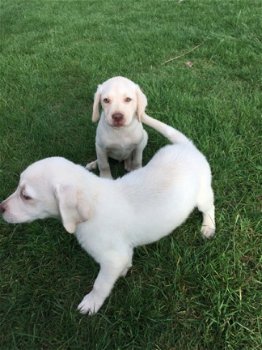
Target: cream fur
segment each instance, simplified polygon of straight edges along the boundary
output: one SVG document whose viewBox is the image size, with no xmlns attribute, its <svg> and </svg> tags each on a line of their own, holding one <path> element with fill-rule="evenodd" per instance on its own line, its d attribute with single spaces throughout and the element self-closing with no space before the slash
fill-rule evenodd
<svg viewBox="0 0 262 350">
<path fill-rule="evenodd" d="M 82 247 L 100 264 L 100 271 L 94 283 L 93 289 L 83 299 L 78 308 L 81 313 L 93 314 L 98 311 L 110 293 L 116 280 L 121 276 L 125 275 L 132 264 L 133 249 L 138 246 L 154 242 L 167 235 L 184 222 L 196 206 L 203 214 L 203 222 L 201 230 L 204 237 L 210 238 L 215 233 L 215 218 L 210 167 L 204 155 L 180 132 L 145 115 L 144 122 L 159 131 L 174 143 L 159 150 L 149 163 L 143 168 L 138 169 L 116 180 L 101 178 L 91 173 L 81 166 L 75 164 L 63 158 L 56 157 L 43 159 L 29 166 L 21 175 L 17 190 L 0 205 L 1 211 L 5 220 L 10 223 L 20 223 L 47 217 L 60 217 L 66 230 L 71 233 L 75 232 L 77 238 Z"/>
<path fill-rule="evenodd" d="M 142 166 L 142 154 L 147 142 L 148 136 L 142 125 L 141 120 L 144 114 L 147 103 L 146 97 L 141 90 L 139 86 L 127 78 L 121 77 L 113 77 L 102 84 L 98 86 L 94 99 L 92 119 L 93 123 L 99 121 L 96 134 L 96 146 L 97 160 L 90 163 L 86 166 L 88 170 L 93 170 L 98 165 L 101 177 L 111 178 L 112 177 L 109 165 L 108 158 L 112 158 L 121 161 L 125 161 L 125 170 L 130 171 L 136 169 Z M 114 119 L 115 112 L 123 116 L 119 125 Z M 101 116 L 99 110 L 100 104 L 102 108 Z"/>
</svg>

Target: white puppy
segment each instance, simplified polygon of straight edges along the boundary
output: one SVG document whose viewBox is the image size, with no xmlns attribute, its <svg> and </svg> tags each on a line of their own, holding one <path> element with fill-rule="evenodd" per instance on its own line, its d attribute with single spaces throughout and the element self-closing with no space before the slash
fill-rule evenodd
<svg viewBox="0 0 262 350">
<path fill-rule="evenodd" d="M 198 150 L 191 141 L 178 131 L 145 115 L 144 122 L 153 127 L 169 138 L 174 145 L 167 146 L 158 151 L 147 166 L 132 172 L 121 178 L 114 180 L 101 178 L 89 172 L 84 168 L 60 157 L 49 158 L 38 161 L 27 168 L 21 175 L 19 185 L 16 191 L 0 205 L 0 209 L 5 220 L 10 223 L 17 223 L 28 222 L 39 218 L 54 217 L 60 217 L 66 230 L 71 233 L 75 233 L 80 244 L 100 265 L 100 271 L 95 281 L 92 291 L 86 295 L 78 307 L 81 313 L 93 314 L 97 312 L 109 294 L 114 284 L 119 277 L 125 275 L 132 264 L 132 257 L 134 247 L 154 242 L 167 235 L 184 222 L 196 206 L 203 214 L 203 221 L 201 231 L 205 237 L 211 237 L 215 231 L 215 224 L 213 196 L 210 167 L 205 157 Z"/>
<path fill-rule="evenodd" d="M 86 165 L 88 170 L 92 170 L 98 165 L 101 177 L 112 178 L 108 160 L 109 157 L 119 161 L 124 161 L 126 170 L 129 171 L 136 169 L 142 166 L 142 157 L 143 151 L 147 143 L 148 136 L 141 123 L 141 119 L 144 114 L 147 103 L 146 97 L 141 90 L 139 86 L 127 78 L 121 77 L 113 77 L 102 84 L 98 86 L 94 99 L 92 119 L 93 123 L 99 121 L 96 134 L 96 146 L 97 160 Z M 100 117 L 99 110 L 100 103 L 103 110 Z"/>
</svg>

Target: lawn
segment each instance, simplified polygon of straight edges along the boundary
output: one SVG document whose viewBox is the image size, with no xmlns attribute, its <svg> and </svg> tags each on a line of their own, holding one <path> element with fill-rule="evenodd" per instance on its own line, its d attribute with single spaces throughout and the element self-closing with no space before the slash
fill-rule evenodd
<svg viewBox="0 0 262 350">
<path fill-rule="evenodd" d="M 207 349 L 252 350 L 261 348 L 262 289 L 261 256 L 261 212 L 262 58 L 262 2 L 258 0 L 246 0 L 122 1 L 118 0 L 54 1 L 35 1 L 2 0 L 0 4 L 1 34 L 0 199 L 6 198 L 16 187 L 21 171 L 32 162 L 49 156 L 58 155 L 84 165 L 95 158 L 94 142 L 96 126 L 91 121 L 92 101 L 97 85 L 112 76 L 123 75 L 138 83 L 148 97 L 148 114 L 175 126 L 188 135 L 208 158 L 212 168 L 216 203 L 217 233 L 214 239 L 207 241 L 200 236 L 201 216 L 196 210 L 185 223 L 171 235 L 154 244 L 138 248 L 135 253 L 133 267 L 125 278 L 121 278 L 97 315 L 91 317 L 80 315 L 76 310 L 77 305 L 90 289 L 98 271 L 98 266 L 80 247 L 73 236 L 66 233 L 61 224 L 53 219 L 21 225 L 9 225 L 0 219 L 0 348 L 4 350 L 70 349 L 111 350 L 162 350 Z M 145 164 L 167 140 L 148 128 L 149 142 L 144 154 Z M 113 164 L 115 178 L 123 174 L 122 165 Z"/>
</svg>

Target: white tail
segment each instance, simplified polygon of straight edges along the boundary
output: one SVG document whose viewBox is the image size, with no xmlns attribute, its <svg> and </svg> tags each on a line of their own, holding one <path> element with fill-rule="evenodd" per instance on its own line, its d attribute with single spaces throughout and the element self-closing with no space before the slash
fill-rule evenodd
<svg viewBox="0 0 262 350">
<path fill-rule="evenodd" d="M 159 132 L 168 139 L 172 143 L 191 143 L 191 140 L 190 140 L 183 134 L 174 128 L 162 122 L 151 117 L 146 114 L 144 114 L 142 118 L 142 122 L 147 125 L 151 127 Z"/>
</svg>

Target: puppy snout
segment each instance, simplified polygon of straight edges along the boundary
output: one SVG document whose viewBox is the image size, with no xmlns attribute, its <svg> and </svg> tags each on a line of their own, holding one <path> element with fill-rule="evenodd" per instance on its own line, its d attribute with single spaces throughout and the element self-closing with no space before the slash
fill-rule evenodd
<svg viewBox="0 0 262 350">
<path fill-rule="evenodd" d="M 0 204 L 0 213 L 3 214 L 6 210 L 6 206 L 3 202 L 1 203 Z"/>
<path fill-rule="evenodd" d="M 121 122 L 123 120 L 124 116 L 122 113 L 118 112 L 112 114 L 112 119 L 117 122 Z"/>
</svg>

